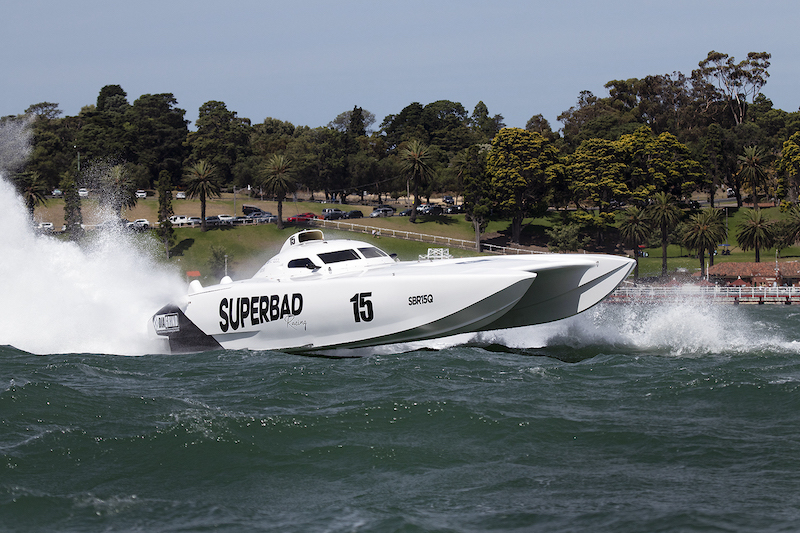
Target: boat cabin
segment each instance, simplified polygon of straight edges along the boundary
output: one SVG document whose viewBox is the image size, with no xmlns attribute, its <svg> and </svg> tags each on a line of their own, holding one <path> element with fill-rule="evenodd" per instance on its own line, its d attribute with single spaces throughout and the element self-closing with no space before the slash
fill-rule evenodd
<svg viewBox="0 0 800 533">
<path fill-rule="evenodd" d="M 326 241 L 321 230 L 314 229 L 300 232 L 289 237 L 277 255 L 271 258 L 252 278 L 289 279 L 301 277 L 349 273 L 375 267 L 394 263 L 395 259 L 384 251 L 368 243 L 360 241 L 337 239 L 333 241 Z"/>
</svg>

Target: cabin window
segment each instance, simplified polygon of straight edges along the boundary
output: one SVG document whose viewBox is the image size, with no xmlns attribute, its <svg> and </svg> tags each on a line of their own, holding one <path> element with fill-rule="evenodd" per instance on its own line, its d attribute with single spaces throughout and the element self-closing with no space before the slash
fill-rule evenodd
<svg viewBox="0 0 800 533">
<path fill-rule="evenodd" d="M 358 249 L 365 258 L 370 258 L 385 257 L 388 255 L 378 248 L 372 247 L 367 247 L 365 248 L 360 248 Z"/>
<path fill-rule="evenodd" d="M 289 261 L 288 266 L 290 268 L 315 268 L 314 263 L 308 258 L 304 258 L 300 259 L 294 259 Z"/>
<path fill-rule="evenodd" d="M 336 263 L 345 261 L 356 260 L 360 259 L 354 250 L 350 249 L 336 251 L 323 253 L 318 254 L 318 257 L 326 264 Z"/>
</svg>

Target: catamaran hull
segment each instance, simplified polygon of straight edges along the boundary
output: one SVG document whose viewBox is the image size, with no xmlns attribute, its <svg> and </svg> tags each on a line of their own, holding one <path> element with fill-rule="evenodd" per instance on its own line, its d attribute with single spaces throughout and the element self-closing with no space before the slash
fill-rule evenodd
<svg viewBox="0 0 800 533">
<path fill-rule="evenodd" d="M 400 263 L 383 268 L 321 279 L 313 275 L 306 280 L 283 282 L 255 279 L 210 287 L 190 295 L 184 304 L 167 306 L 154 315 L 153 324 L 157 333 L 168 337 L 172 352 L 193 352 L 217 348 L 294 351 L 358 347 L 423 340 L 457 334 L 531 325 L 554 321 L 582 312 L 599 302 L 623 281 L 633 267 L 633 261 L 622 257 L 599 255 L 553 255 L 456 259 L 417 263 Z"/>
</svg>

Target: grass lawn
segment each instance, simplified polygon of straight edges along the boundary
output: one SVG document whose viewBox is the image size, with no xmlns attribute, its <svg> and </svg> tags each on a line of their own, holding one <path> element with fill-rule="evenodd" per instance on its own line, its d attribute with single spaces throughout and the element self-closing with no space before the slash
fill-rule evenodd
<svg viewBox="0 0 800 533">
<path fill-rule="evenodd" d="M 288 225 L 282 232 L 273 224 L 268 225 L 212 229 L 204 233 L 196 228 L 176 228 L 176 239 L 172 258 L 168 261 L 181 271 L 198 270 L 203 274 L 202 283 L 216 282 L 209 275 L 208 267 L 212 246 L 219 248 L 229 256 L 229 273 L 236 278 L 250 277 L 265 261 L 276 253 L 289 235 L 305 227 Z M 305 212 L 311 212 L 321 215 L 323 208 L 334 206 L 344 211 L 360 209 L 366 217 L 346 221 L 363 226 L 407 231 L 474 241 L 473 225 L 463 215 L 435 216 L 419 216 L 416 224 L 411 224 L 408 217 L 369 218 L 372 207 L 353 204 L 327 204 L 316 202 L 296 202 L 288 201 L 283 203 L 283 218 Z M 234 216 L 241 213 L 242 204 L 253 205 L 277 215 L 277 202 L 265 201 L 228 193 L 207 202 L 207 215 L 229 214 Z M 735 237 L 736 229 L 749 208 L 728 207 L 727 212 L 727 227 L 731 228 L 728 240 L 730 255 L 716 255 L 715 262 L 738 261 L 754 261 L 755 251 L 742 252 Z M 402 260 L 413 260 L 435 245 L 390 238 L 384 236 L 374 243 L 389 253 L 396 253 Z M 538 243 L 546 242 L 545 230 L 557 224 L 563 213 L 551 211 L 541 218 L 524 220 L 523 238 Z M 680 267 L 692 273 L 700 270 L 699 260 L 687 249 L 677 245 L 670 245 L 667 251 L 668 271 L 673 272 Z M 58 229 L 63 223 L 63 199 L 49 199 L 47 205 L 36 208 L 36 220 L 44 222 L 52 222 Z M 134 208 L 123 211 L 123 217 L 132 220 L 143 218 L 155 223 L 158 203 L 157 198 L 149 197 L 139 201 Z M 661 272 L 661 247 L 655 246 L 642 250 L 649 256 L 640 258 L 640 277 L 659 276 Z M 95 224 L 104 219 L 95 199 L 83 199 L 83 215 L 85 224 Z M 173 200 L 175 215 L 197 216 L 201 213 L 198 200 Z M 484 235 L 510 234 L 510 221 L 491 221 Z M 800 259 L 800 247 L 795 246 L 780 251 L 781 259 Z M 768 218 L 781 219 L 785 215 L 776 208 L 764 208 Z M 761 251 L 761 261 L 775 261 L 775 248 Z M 352 233 L 324 229 L 326 236 L 355 237 Z M 471 251 L 451 248 L 450 253 L 457 256 L 476 255 Z M 369 241 L 375 239 L 368 232 L 355 238 Z M 392 203 L 399 211 L 405 208 L 404 204 Z"/>
<path fill-rule="evenodd" d="M 203 232 L 198 228 L 175 228 L 176 243 L 172 250 L 173 254 L 168 262 L 182 272 L 197 270 L 201 272 L 201 282 L 205 284 L 218 282 L 208 271 L 212 246 L 220 248 L 228 256 L 228 273 L 235 279 L 249 278 L 271 257 L 275 255 L 288 237 L 307 227 L 288 225 L 282 230 L 278 230 L 274 223 L 256 226 L 243 226 L 224 228 L 216 228 Z M 426 254 L 429 247 L 440 247 L 426 243 L 384 237 L 376 238 L 368 234 L 358 234 L 322 228 L 327 238 L 352 238 L 372 243 L 388 253 L 394 253 L 402 260 L 416 260 L 419 255 Z M 478 255 L 472 251 L 451 248 L 450 253 L 458 258 Z"/>
</svg>

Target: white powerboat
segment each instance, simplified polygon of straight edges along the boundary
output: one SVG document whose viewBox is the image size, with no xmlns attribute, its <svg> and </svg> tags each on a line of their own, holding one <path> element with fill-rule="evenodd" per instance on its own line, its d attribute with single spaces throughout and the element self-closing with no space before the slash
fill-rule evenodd
<svg viewBox="0 0 800 533">
<path fill-rule="evenodd" d="M 339 348 L 351 348 L 421 340 L 466 333 L 517 327 L 554 321 L 580 313 L 601 301 L 627 277 L 634 265 L 634 259 L 610 255 L 546 254 L 442 259 L 401 262 L 369 243 L 347 239 L 326 240 L 321 230 L 307 230 L 292 235 L 281 248 L 251 279 L 233 281 L 226 276 L 218 285 L 202 287 L 198 281 L 191 281 L 186 301 L 169 304 L 153 315 L 152 326 L 157 334 L 168 337 L 171 352 L 190 352 L 221 348 L 288 351 L 292 352 Z"/>
</svg>

